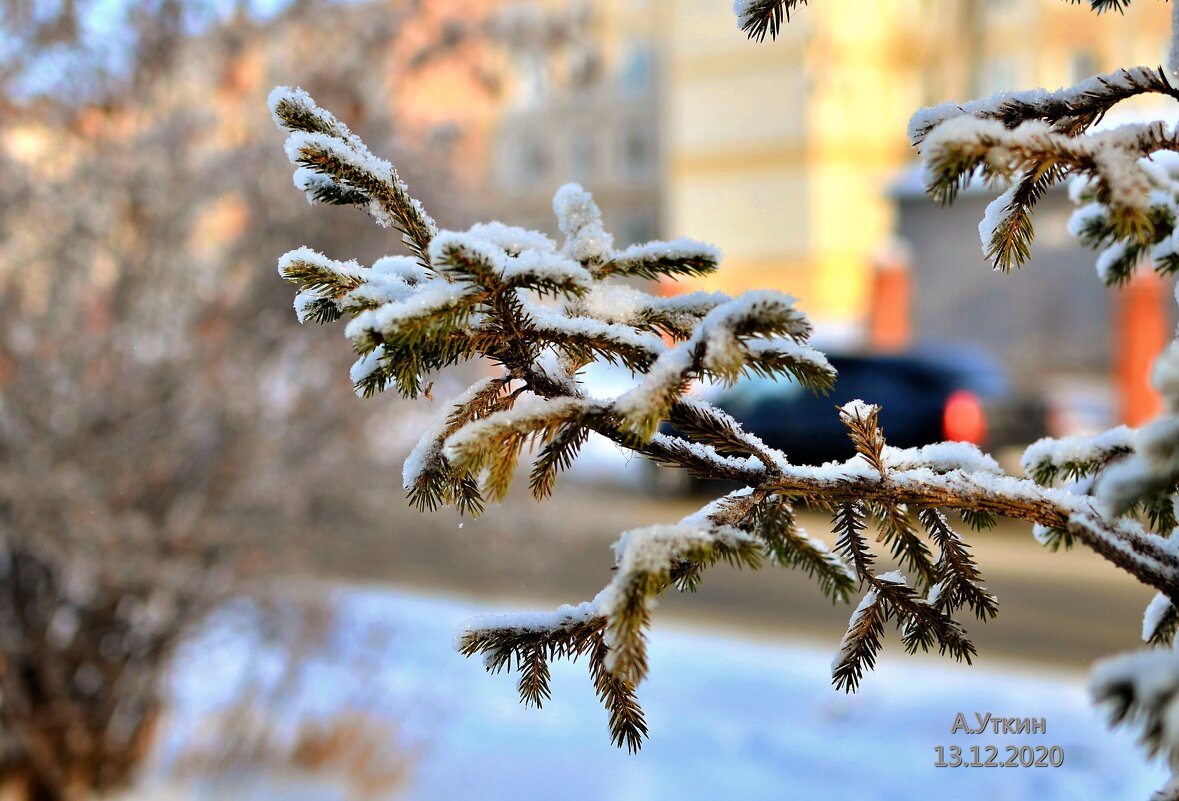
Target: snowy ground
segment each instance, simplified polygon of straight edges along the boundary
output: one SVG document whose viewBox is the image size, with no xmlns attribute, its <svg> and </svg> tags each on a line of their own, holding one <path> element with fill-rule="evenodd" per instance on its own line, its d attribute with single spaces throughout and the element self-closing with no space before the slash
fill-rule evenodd
<svg viewBox="0 0 1179 801">
<path fill-rule="evenodd" d="M 895 646 L 856 696 L 845 696 L 829 688 L 830 652 L 801 643 L 759 642 L 656 625 L 651 641 L 651 674 L 640 690 L 651 728 L 651 741 L 634 757 L 609 746 L 605 717 L 580 666 L 556 665 L 553 699 L 542 712 L 519 706 L 511 677 L 486 675 L 478 661 L 462 659 L 451 648 L 451 633 L 466 616 L 487 611 L 468 602 L 410 595 L 386 589 L 350 589 L 334 593 L 339 623 L 332 627 L 331 662 L 310 662 L 282 714 L 305 721 L 351 705 L 396 722 L 397 736 L 413 746 L 412 780 L 405 797 L 434 801 L 445 799 L 686 800 L 847 798 L 865 801 L 951 796 L 957 800 L 1144 799 L 1163 782 L 1163 771 L 1145 763 L 1126 732 L 1111 734 L 1086 698 L 1078 678 L 1016 672 L 1005 674 L 904 657 Z M 157 763 L 168 765 L 209 712 L 232 697 L 243 674 L 277 675 L 277 659 L 249 635 L 216 626 L 182 655 L 174 681 L 175 711 Z M 1003 745 L 1061 745 L 1065 758 L 1061 768 L 934 768 L 935 747 Z M 1046 735 L 970 735 L 949 733 L 957 713 L 1046 718 Z M 326 799 L 343 797 L 327 786 L 289 780 L 232 789 L 235 799 Z M 171 797 L 191 799 L 227 798 L 225 785 L 206 784 Z M 354 667 L 374 646 L 377 660 L 371 672 Z M 158 785 L 144 797 L 165 798 Z M 389 625 L 385 640 L 371 635 Z"/>
</svg>

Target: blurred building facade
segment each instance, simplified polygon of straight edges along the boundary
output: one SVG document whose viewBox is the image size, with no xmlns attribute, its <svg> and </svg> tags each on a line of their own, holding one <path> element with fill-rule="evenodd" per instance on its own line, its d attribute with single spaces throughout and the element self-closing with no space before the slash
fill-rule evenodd
<svg viewBox="0 0 1179 801">
<path fill-rule="evenodd" d="M 869 309 L 872 255 L 897 232 L 898 212 L 887 191 L 913 156 L 905 135 L 909 115 L 920 106 L 951 100 L 967 100 L 1004 89 L 1061 86 L 1117 67 L 1163 63 L 1169 40 L 1169 8 L 1159 3 L 1135 3 L 1124 15 L 1102 14 L 1059 0 L 882 0 L 872 3 L 818 3 L 799 8 L 776 42 L 750 43 L 738 29 L 728 4 L 704 0 L 611 1 L 593 4 L 592 29 L 601 49 L 596 80 L 569 93 L 545 92 L 542 79 L 531 79 L 526 93 L 504 112 L 493 138 L 492 175 L 521 221 L 551 229 L 548 202 L 554 189 L 566 180 L 579 180 L 596 193 L 612 229 L 623 243 L 651 236 L 689 236 L 718 244 L 726 256 L 724 269 L 705 284 L 732 291 L 755 286 L 791 291 L 822 325 L 858 328 Z M 984 270 L 980 249 L 961 241 L 958 259 Z"/>
</svg>

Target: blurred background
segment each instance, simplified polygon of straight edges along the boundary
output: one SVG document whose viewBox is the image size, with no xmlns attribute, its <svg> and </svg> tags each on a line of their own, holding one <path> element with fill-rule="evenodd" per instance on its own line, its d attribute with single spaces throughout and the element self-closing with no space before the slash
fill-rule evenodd
<svg viewBox="0 0 1179 801">
<path fill-rule="evenodd" d="M 996 190 L 970 186 L 949 210 L 926 200 L 904 129 L 916 107 L 1013 88 L 1056 87 L 1123 66 L 1161 63 L 1169 46 L 1168 6 L 1149 1 L 1101 18 L 1064 0 L 885 0 L 803 7 L 776 42 L 748 43 L 724 0 L 442 3 L 431 0 L 0 0 L 0 799 L 70 801 L 99 797 L 312 799 L 331 798 L 903 798 L 947 792 L 980 799 L 1144 797 L 1162 778 L 1087 705 L 1080 681 L 1092 659 L 1135 644 L 1149 592 L 1083 553 L 1044 553 L 1021 524 L 1008 523 L 971 541 L 1003 611 L 996 622 L 971 629 L 982 655 L 975 668 L 904 658 L 895 644 L 855 698 L 831 691 L 827 666 L 851 610 L 829 605 L 803 575 L 712 571 L 698 595 L 665 599 L 657 613 L 647 703 L 653 740 L 638 757 L 612 751 L 602 713 L 579 669 L 558 669 L 555 698 L 542 713 L 519 708 L 513 684 L 450 652 L 450 632 L 464 616 L 496 608 L 543 607 L 590 598 L 609 578 L 611 544 L 622 530 L 683 517 L 720 489 L 689 485 L 596 442 L 545 505 L 520 493 L 476 522 L 406 507 L 399 466 L 425 424 L 470 375 L 439 376 L 430 400 L 356 399 L 347 378 L 352 356 L 338 328 L 299 327 L 275 260 L 298 245 L 367 264 L 401 245 L 355 209 L 306 207 L 264 101 L 275 84 L 301 85 L 393 163 L 443 228 L 491 219 L 556 233 L 550 202 L 555 188 L 574 179 L 592 191 L 619 246 L 684 235 L 719 245 L 726 259 L 715 278 L 653 288 L 658 292 L 769 287 L 796 294 L 844 376 L 835 395 L 811 407 L 787 386 L 713 395 L 772 443 L 819 460 L 839 457 L 810 420 L 855 395 L 885 404 L 884 428 L 898 446 L 948 438 L 979 441 L 1016 470 L 1019 447 L 1039 438 L 1144 422 L 1159 408 L 1146 377 L 1173 326 L 1172 289 L 1146 271 L 1121 291 L 1106 290 L 1064 228 L 1071 207 L 1063 187 L 1040 203 L 1032 262 L 1015 277 L 990 272 L 978 246 L 977 225 Z M 1063 768 L 965 772 L 933 768 L 936 746 L 1005 744 L 1062 744 Z M 1046 735 L 981 739 L 949 734 L 956 712 L 1047 718 Z M 604 396 L 619 393 L 632 377 L 602 368 L 589 376 Z M 1137 105 L 1104 122 L 1176 116 L 1173 108 Z M 808 512 L 805 525 L 822 535 L 828 522 Z"/>
</svg>

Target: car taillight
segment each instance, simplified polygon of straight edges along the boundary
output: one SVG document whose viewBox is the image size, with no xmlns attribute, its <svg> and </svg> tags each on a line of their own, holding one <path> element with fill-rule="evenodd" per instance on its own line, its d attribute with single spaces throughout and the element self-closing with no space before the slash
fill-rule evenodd
<svg viewBox="0 0 1179 801">
<path fill-rule="evenodd" d="M 969 442 L 978 445 L 982 444 L 986 435 L 986 422 L 981 403 L 975 395 L 965 390 L 958 390 L 951 394 L 947 400 L 943 413 L 943 432 L 946 440 Z"/>
</svg>

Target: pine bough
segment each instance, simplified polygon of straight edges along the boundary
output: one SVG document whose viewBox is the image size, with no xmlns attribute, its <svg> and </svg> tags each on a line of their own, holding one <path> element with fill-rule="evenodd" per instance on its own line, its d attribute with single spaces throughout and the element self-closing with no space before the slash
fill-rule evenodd
<svg viewBox="0 0 1179 801">
<path fill-rule="evenodd" d="M 493 221 L 462 232 L 439 231 L 391 166 L 302 91 L 279 87 L 269 97 L 274 120 L 285 131 L 296 184 L 312 202 L 356 205 L 399 232 L 411 255 L 384 257 L 368 268 L 301 248 L 282 257 L 278 272 L 300 288 L 294 304 L 300 320 L 325 323 L 349 317 L 345 332 L 359 357 L 350 374 L 357 393 L 366 397 L 391 389 L 410 399 L 424 393 L 432 372 L 478 359 L 495 371 L 446 404 L 404 464 L 403 483 L 411 504 L 425 511 L 447 504 L 473 515 L 507 494 L 524 450 L 534 451 L 528 484 L 537 500 L 545 498 L 593 431 L 663 466 L 745 485 L 678 522 L 625 532 L 616 544 L 614 577 L 594 599 L 551 612 L 488 617 L 469 622 L 455 641 L 463 655 L 482 655 L 489 672 L 516 671 L 521 701 L 537 707 L 550 697 L 549 662 L 584 658 L 617 744 L 637 751 L 648 731 L 634 690 L 647 674 L 645 638 L 655 597 L 668 589 L 695 590 L 707 568 L 721 561 L 754 569 L 770 563 L 803 570 L 835 602 L 863 592 L 833 661 L 834 686 L 853 692 L 877 657 L 886 624 L 895 625 L 908 652 L 935 650 L 967 662 L 976 654 L 960 616 L 989 621 L 999 608 L 955 523 L 985 530 L 999 515 L 1033 522 L 1038 539 L 1053 548 L 1080 543 L 1160 593 L 1145 614 L 1144 638 L 1152 644 L 1170 643 L 1179 625 L 1179 545 L 1175 505 L 1179 468 L 1179 342 L 1160 356 L 1154 378 L 1168 405 L 1164 416 L 1140 430 L 1116 429 L 1097 437 L 1039 441 L 1023 457 L 1027 479 L 1012 477 L 972 445 L 949 442 L 905 451 L 887 445 L 874 404 L 854 400 L 837 410 L 858 455 L 846 462 L 802 467 L 746 431 L 724 411 L 685 394 L 693 380 L 735 382 L 751 374 L 791 380 L 819 393 L 831 387 L 836 374 L 822 354 L 808 345 L 811 324 L 789 295 L 766 291 L 653 296 L 619 279 L 699 276 L 717 270 L 719 255 L 713 247 L 682 238 L 616 250 L 591 196 L 574 183 L 560 188 L 552 202 L 564 241 Z M 1139 68 L 1094 78 L 1068 90 L 1005 93 L 986 101 L 921 110 L 909 130 L 926 163 L 931 196 L 948 203 L 964 183 L 979 177 L 1010 182 L 980 227 L 985 252 L 999 270 L 1023 263 L 1032 237 L 1030 210 L 1048 187 L 1071 176 L 1081 205 L 1070 227 L 1086 245 L 1102 249 L 1098 267 L 1107 283 L 1124 282 L 1147 255 L 1160 272 L 1178 269 L 1179 169 L 1167 156 L 1179 150 L 1179 134 L 1158 123 L 1087 132 L 1114 103 L 1145 92 L 1179 97 L 1167 71 Z M 1179 756 L 1179 664 L 1170 651 L 1116 658 L 1094 672 L 1094 694 L 1114 706 L 1116 720 L 1142 720 L 1150 752 Z M 642 379 L 635 388 L 614 399 L 597 398 L 581 379 L 583 369 L 596 360 L 623 365 Z M 760 39 L 806 0 L 739 1 L 734 8 L 749 35 Z M 834 551 L 799 527 L 793 508 L 800 503 L 829 510 L 835 537 Z M 877 572 L 878 548 L 886 550 L 903 571 Z M 876 546 L 864 535 L 870 523 L 880 529 Z M 1099 11 L 1125 4 L 1092 2 Z M 667 420 L 677 434 L 659 432 Z"/>
</svg>

